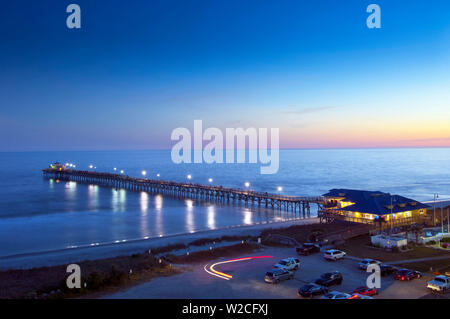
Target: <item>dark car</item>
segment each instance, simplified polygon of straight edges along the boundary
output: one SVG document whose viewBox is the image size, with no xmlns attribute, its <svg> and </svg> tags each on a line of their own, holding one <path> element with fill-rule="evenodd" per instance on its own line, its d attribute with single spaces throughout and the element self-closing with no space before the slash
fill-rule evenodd
<svg viewBox="0 0 450 319">
<path fill-rule="evenodd" d="M 367 296 L 371 296 L 376 295 L 378 294 L 378 290 L 375 288 L 369 288 L 366 286 L 362 286 L 360 287 L 359 287 L 352 292 L 352 294 L 357 294 Z"/>
<path fill-rule="evenodd" d="M 398 271 L 397 271 L 394 277 L 397 280 L 404 281 L 408 281 L 414 279 L 419 278 L 423 275 L 419 272 L 414 270 L 402 269 Z"/>
<path fill-rule="evenodd" d="M 389 265 L 381 264 L 380 267 L 380 272 L 381 276 L 387 276 L 395 273 L 398 270 L 394 267 Z"/>
<path fill-rule="evenodd" d="M 296 250 L 299 255 L 309 255 L 315 253 L 320 252 L 320 246 L 312 243 L 305 243 L 298 247 L 296 247 Z"/>
<path fill-rule="evenodd" d="M 334 272 L 333 272 L 322 274 L 320 278 L 315 281 L 316 284 L 326 286 L 328 287 L 334 285 L 339 285 L 342 283 L 343 279 L 343 277 L 341 273 L 337 271 L 336 271 Z"/>
<path fill-rule="evenodd" d="M 327 288 L 323 286 L 312 283 L 303 286 L 299 288 L 298 293 L 298 295 L 307 298 L 312 297 L 318 295 L 322 295 L 328 293 L 328 288 Z"/>
</svg>

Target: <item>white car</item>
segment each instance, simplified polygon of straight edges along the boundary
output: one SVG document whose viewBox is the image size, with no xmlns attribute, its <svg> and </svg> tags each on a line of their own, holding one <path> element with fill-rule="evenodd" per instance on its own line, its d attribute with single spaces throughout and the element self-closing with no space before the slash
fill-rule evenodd
<svg viewBox="0 0 450 319">
<path fill-rule="evenodd" d="M 352 296 L 351 295 L 346 293 L 336 291 L 332 291 L 322 296 L 322 299 L 348 299 Z"/>
<path fill-rule="evenodd" d="M 333 261 L 344 258 L 346 255 L 346 253 L 342 251 L 333 249 L 331 250 L 329 250 L 324 253 L 324 258 L 327 260 L 333 260 Z"/>
<path fill-rule="evenodd" d="M 300 264 L 300 260 L 298 258 L 294 258 L 293 257 L 289 258 L 286 258 L 281 260 L 276 264 L 274 266 L 275 268 L 287 270 L 289 271 L 296 270 L 299 268 Z"/>
<path fill-rule="evenodd" d="M 359 293 L 356 293 L 352 294 L 350 298 L 347 299 L 374 299 L 373 297 L 365 295 L 357 294 Z"/>
<path fill-rule="evenodd" d="M 367 258 L 365 259 L 364 259 L 358 264 L 360 269 L 364 270 L 366 271 L 369 265 L 375 264 L 380 265 L 381 263 L 381 261 L 376 260 Z"/>
<path fill-rule="evenodd" d="M 432 281 L 427 282 L 427 288 L 433 290 L 433 291 L 444 292 L 448 290 L 450 290 L 450 277 L 439 275 L 440 276 L 436 276 Z"/>
</svg>

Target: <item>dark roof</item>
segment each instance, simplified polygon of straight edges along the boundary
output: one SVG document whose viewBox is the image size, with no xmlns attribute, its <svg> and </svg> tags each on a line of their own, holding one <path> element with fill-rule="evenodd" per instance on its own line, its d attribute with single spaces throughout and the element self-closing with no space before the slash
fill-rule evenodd
<svg viewBox="0 0 450 319">
<path fill-rule="evenodd" d="M 412 199 L 397 195 L 392 195 L 388 193 L 384 193 L 379 191 L 368 191 L 344 189 L 333 189 L 322 196 L 326 197 L 337 198 L 342 198 L 343 201 L 353 202 L 355 204 L 342 208 L 338 210 L 355 212 L 368 213 L 379 215 L 384 215 L 389 214 L 420 209 L 429 208 L 429 206 Z M 393 206 L 392 211 L 390 208 L 391 202 Z"/>
</svg>

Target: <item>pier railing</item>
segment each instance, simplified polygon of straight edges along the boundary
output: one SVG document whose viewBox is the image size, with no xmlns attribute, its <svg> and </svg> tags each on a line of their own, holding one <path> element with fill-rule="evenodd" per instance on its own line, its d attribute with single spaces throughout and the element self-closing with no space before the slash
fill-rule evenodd
<svg viewBox="0 0 450 319">
<path fill-rule="evenodd" d="M 203 199 L 207 200 L 234 201 L 249 203 L 267 208 L 288 210 L 289 211 L 300 212 L 305 216 L 310 216 L 311 204 L 316 204 L 320 210 L 324 202 L 322 197 L 307 197 L 289 196 L 264 192 L 258 192 L 250 190 L 192 183 L 187 183 L 141 178 L 136 178 L 124 175 L 118 174 L 99 172 L 74 170 L 70 169 L 62 170 L 47 168 L 49 169 L 43 169 L 43 173 L 46 178 L 53 178 L 57 180 L 68 181 L 73 181 L 82 183 L 93 184 L 120 189 L 126 189 L 132 191 L 144 191 L 152 193 L 169 193 L 176 196 Z"/>
</svg>

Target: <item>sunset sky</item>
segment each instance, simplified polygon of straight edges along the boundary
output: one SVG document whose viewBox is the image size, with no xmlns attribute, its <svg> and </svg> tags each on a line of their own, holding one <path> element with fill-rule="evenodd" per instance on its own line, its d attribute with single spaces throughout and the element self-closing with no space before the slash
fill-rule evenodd
<svg viewBox="0 0 450 319">
<path fill-rule="evenodd" d="M 116 150 L 169 148 L 175 143 L 170 140 L 171 131 L 178 127 L 192 128 L 194 119 L 203 120 L 204 127 L 255 127 L 280 128 L 280 146 L 284 148 L 395 147 L 421 147 L 450 146 L 450 2 L 446 0 L 421 1 L 379 0 L 304 0 L 229 0 L 225 1 L 207 0 L 148 0 L 144 1 L 56 0 L 24 1 L 3 2 L 0 18 L 0 151 L 71 150 Z M 82 30 L 69 30 L 66 26 L 66 6 L 71 3 L 80 4 L 82 12 Z M 366 27 L 366 6 L 371 3 L 380 4 L 382 11 L 382 29 L 371 30 Z"/>
</svg>

